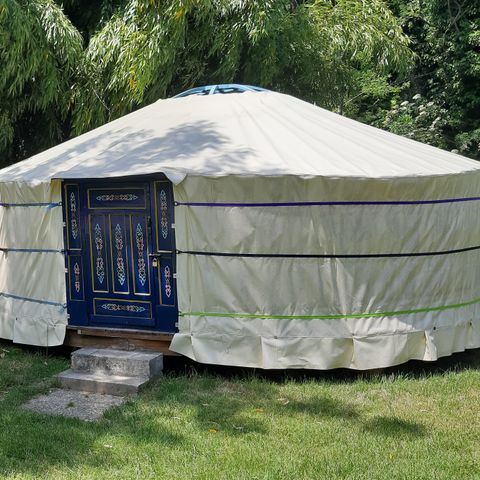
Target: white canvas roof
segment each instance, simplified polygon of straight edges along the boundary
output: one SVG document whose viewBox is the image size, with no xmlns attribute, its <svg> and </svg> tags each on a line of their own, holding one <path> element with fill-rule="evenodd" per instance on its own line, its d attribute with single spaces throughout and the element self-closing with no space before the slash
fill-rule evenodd
<svg viewBox="0 0 480 480">
<path fill-rule="evenodd" d="M 21 181 L 39 183 L 52 178 L 85 178 L 112 177 L 164 172 L 175 184 L 181 182 L 186 175 L 205 176 L 239 175 L 244 176 L 356 177 L 381 178 L 442 175 L 460 173 L 479 169 L 478 162 L 371 127 L 330 112 L 290 96 L 272 92 L 248 92 L 240 94 L 200 96 L 162 100 L 26 160 L 0 171 L 0 182 Z"/>
</svg>

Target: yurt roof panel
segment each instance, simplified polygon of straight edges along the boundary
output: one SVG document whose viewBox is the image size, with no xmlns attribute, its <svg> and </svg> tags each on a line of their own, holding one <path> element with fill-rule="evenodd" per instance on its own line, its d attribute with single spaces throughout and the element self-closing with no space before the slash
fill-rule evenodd
<svg viewBox="0 0 480 480">
<path fill-rule="evenodd" d="M 113 177 L 163 172 L 176 184 L 187 175 L 204 176 L 272 176 L 388 178 L 455 174 L 480 169 L 478 162 L 371 127 L 325 110 L 287 95 L 270 92 L 247 92 L 241 94 L 198 96 L 162 100 L 0 171 L 0 181 L 42 182 L 54 178 L 86 178 Z"/>
</svg>

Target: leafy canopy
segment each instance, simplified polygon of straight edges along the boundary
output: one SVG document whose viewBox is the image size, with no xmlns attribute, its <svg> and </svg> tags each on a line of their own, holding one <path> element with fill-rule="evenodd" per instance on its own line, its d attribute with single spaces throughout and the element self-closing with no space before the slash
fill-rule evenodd
<svg viewBox="0 0 480 480">
<path fill-rule="evenodd" d="M 162 0 L 130 0 L 92 38 L 85 52 L 84 81 L 78 88 L 74 116 L 74 132 L 79 133 L 125 113 L 138 106 L 196 85 L 227 82 L 250 83 L 294 94 L 332 109 L 342 109 L 346 102 L 361 88 L 357 72 L 366 69 L 380 75 L 393 70 L 405 71 L 411 58 L 407 40 L 394 17 L 382 1 L 341 0 L 334 2 L 323 0 L 289 4 L 283 0 Z"/>
<path fill-rule="evenodd" d="M 51 0 L 0 0 L 0 151 L 11 145 L 15 137 L 21 142 L 21 132 L 30 128 L 35 130 L 34 134 L 41 147 L 52 141 L 59 139 L 63 121 L 70 112 L 75 73 L 83 54 L 83 48 L 81 35 L 64 14 L 61 8 Z M 31 119 L 39 120 L 33 126 Z"/>
<path fill-rule="evenodd" d="M 62 139 L 88 130 L 155 100 L 200 84 L 233 82 L 253 84 L 292 94 L 340 112 L 355 113 L 355 101 L 365 90 L 388 89 L 389 75 L 406 73 L 412 59 L 407 38 L 384 0 L 151 0 L 65 0 L 64 9 L 52 0 L 0 0 L 0 149 L 6 162 L 19 159 Z"/>
<path fill-rule="evenodd" d="M 444 148 L 456 151 L 480 160 L 480 0 L 461 1 L 453 0 L 391 0 L 391 6 L 402 20 L 404 30 L 410 39 L 410 45 L 415 54 L 415 64 L 406 77 L 382 97 L 364 99 L 364 105 L 360 118 L 377 126 Z"/>
</svg>

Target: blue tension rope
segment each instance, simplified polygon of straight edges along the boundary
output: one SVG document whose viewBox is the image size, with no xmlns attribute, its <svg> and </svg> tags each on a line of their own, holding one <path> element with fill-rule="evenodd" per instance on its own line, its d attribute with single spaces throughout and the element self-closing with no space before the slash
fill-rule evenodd
<svg viewBox="0 0 480 480">
<path fill-rule="evenodd" d="M 64 250 L 52 249 L 45 249 L 23 248 L 8 248 L 0 247 L 0 251 L 9 252 L 22 252 L 33 253 L 31 252 L 38 253 L 64 253 Z"/>
<path fill-rule="evenodd" d="M 13 299 L 27 301 L 36 303 L 43 304 L 65 308 L 67 307 L 67 305 L 62 303 L 45 300 L 36 299 L 25 297 L 15 295 L 2 292 L 0 292 L 0 296 L 2 296 L 6 298 L 11 298 Z"/>
<path fill-rule="evenodd" d="M 44 202 L 34 203 L 8 203 L 0 202 L 0 206 L 7 207 L 37 207 L 37 206 L 49 208 L 53 208 L 59 206 L 61 206 L 61 202 L 51 203 Z"/>
</svg>

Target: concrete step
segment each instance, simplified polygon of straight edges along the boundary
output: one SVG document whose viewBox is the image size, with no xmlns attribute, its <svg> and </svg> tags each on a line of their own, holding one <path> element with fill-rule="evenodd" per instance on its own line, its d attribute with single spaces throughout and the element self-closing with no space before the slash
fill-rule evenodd
<svg viewBox="0 0 480 480">
<path fill-rule="evenodd" d="M 129 351 L 104 348 L 82 348 L 72 353 L 71 358 L 71 362 L 72 370 L 79 372 L 101 373 L 131 377 L 139 376 L 149 378 L 153 378 L 161 375 L 163 368 L 163 355 L 157 352 L 145 351 Z"/>
<path fill-rule="evenodd" d="M 108 373 L 99 373 L 81 372 L 70 369 L 59 374 L 57 377 L 62 387 L 73 390 L 79 391 L 113 395 L 119 396 L 135 394 L 139 391 L 139 389 L 149 381 L 149 377 L 139 376 L 133 376 L 115 375 Z"/>
</svg>

